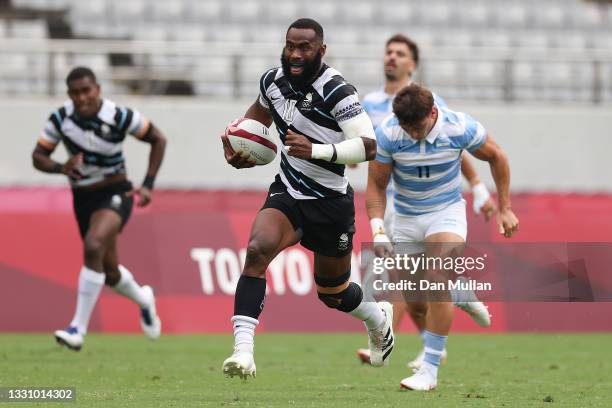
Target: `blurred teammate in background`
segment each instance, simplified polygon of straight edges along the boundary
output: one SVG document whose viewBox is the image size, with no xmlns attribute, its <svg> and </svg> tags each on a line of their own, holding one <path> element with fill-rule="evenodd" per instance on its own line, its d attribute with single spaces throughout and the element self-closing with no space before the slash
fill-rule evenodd
<svg viewBox="0 0 612 408">
<path fill-rule="evenodd" d="M 397 243 L 416 243 L 404 251 L 408 254 L 424 253 L 428 257 L 458 256 L 461 252 L 467 235 L 466 204 L 461 195 L 461 154 L 464 149 L 481 160 L 488 162 L 498 191 L 500 208 L 497 218 L 500 233 L 509 238 L 518 229 L 518 220 L 511 209 L 509 195 L 510 171 L 506 155 L 482 126 L 467 114 L 453 111 L 437 104 L 431 91 L 414 83 L 399 91 L 393 102 L 393 115 L 387 117 L 376 129 L 378 150 L 376 160 L 370 162 L 366 199 L 368 214 L 376 237 L 380 235 L 386 239 L 378 241 L 387 252 L 391 249 L 383 225 L 386 203 L 386 190 L 392 173 L 397 187 L 393 199 L 396 210 L 394 238 Z M 402 388 L 414 390 L 429 390 L 437 387 L 437 374 L 453 318 L 453 306 L 449 292 L 427 293 L 424 339 L 425 353 L 423 362 L 413 375 L 401 381 Z M 449 279 L 444 270 L 431 269 L 424 271 L 426 279 L 431 282 L 445 282 Z"/>
<path fill-rule="evenodd" d="M 150 286 L 140 286 L 126 267 L 119 264 L 117 249 L 117 238 L 131 214 L 134 194 L 139 196 L 138 207 L 150 204 L 154 181 L 164 156 L 166 140 L 159 130 L 148 120 L 137 111 L 122 107 L 109 100 L 100 98 L 100 87 L 93 72 L 87 67 L 77 67 L 70 72 L 66 80 L 69 98 L 62 107 L 51 114 L 32 154 L 34 168 L 43 172 L 67 176 L 72 188 L 73 206 L 84 248 L 84 264 L 80 270 L 76 311 L 67 329 L 55 331 L 56 342 L 73 350 L 81 350 L 91 315 L 104 284 L 136 303 L 140 307 L 142 329 L 151 340 L 160 336 L 161 323 L 157 315 L 153 290 Z M 122 147 L 122 143 L 128 133 L 151 145 L 147 174 L 140 188 L 135 189 L 127 179 Z M 59 163 L 51 159 L 51 155 L 61 141 L 69 154 L 69 160 L 65 163 Z"/>
<path fill-rule="evenodd" d="M 403 34 L 395 34 L 387 40 L 383 62 L 385 81 L 384 85 L 380 90 L 369 93 L 364 97 L 363 104 L 365 110 L 371 118 L 373 124 L 376 128 L 384 119 L 392 113 L 392 103 L 395 96 L 398 91 L 412 82 L 412 77 L 418 66 L 419 58 L 419 49 L 417 44 Z M 473 210 L 475 214 L 483 213 L 487 222 L 495 211 L 495 205 L 485 185 L 481 182 L 467 153 L 463 153 L 461 157 L 461 172 L 471 186 L 473 195 Z M 421 335 L 425 328 L 426 305 L 414 302 L 407 303 L 401 302 L 393 302 L 394 314 L 394 331 L 398 330 L 406 310 L 409 314 Z M 476 301 L 457 301 L 456 305 L 471 315 L 476 323 L 483 327 L 490 327 L 490 316 L 486 307 L 473 296 Z M 395 209 L 392 198 L 394 191 L 391 179 L 387 189 L 387 203 L 385 211 L 384 228 L 386 236 L 393 240 L 393 222 L 395 215 Z M 422 349 L 415 359 L 408 363 L 409 367 L 417 369 L 420 365 L 425 355 Z M 365 363 L 369 363 L 369 349 L 359 349 L 357 353 L 360 360 Z M 434 99 L 439 106 L 447 107 L 446 101 L 434 93 Z M 446 349 L 443 357 L 446 358 Z"/>
<path fill-rule="evenodd" d="M 255 377 L 256 369 L 253 355 L 255 330 L 264 304 L 266 286 L 265 273 L 269 264 L 280 251 L 299 242 L 314 253 L 314 270 L 318 296 L 325 305 L 351 315 L 364 322 L 368 330 L 372 365 L 383 365 L 393 349 L 392 306 L 387 302 L 364 302 L 361 286 L 350 281 L 352 238 L 355 231 L 353 191 L 344 173 L 345 165 L 371 160 L 375 157 L 376 145 L 372 123 L 362 107 L 356 89 L 344 80 L 340 73 L 322 62 L 326 50 L 322 27 L 313 19 L 299 19 L 291 24 L 286 33 L 286 40 L 281 59 L 281 67 L 268 70 L 260 79 L 260 95 L 243 116 L 267 125 L 275 124 L 282 142 L 280 171 L 271 185 L 267 199 L 252 226 L 244 268 L 236 289 L 233 321 L 235 342 L 233 354 L 223 362 L 222 370 L 226 376 Z M 255 164 L 239 151 L 234 151 L 226 137 L 222 137 L 225 157 L 228 163 L 237 168 L 251 167 Z"/>
</svg>

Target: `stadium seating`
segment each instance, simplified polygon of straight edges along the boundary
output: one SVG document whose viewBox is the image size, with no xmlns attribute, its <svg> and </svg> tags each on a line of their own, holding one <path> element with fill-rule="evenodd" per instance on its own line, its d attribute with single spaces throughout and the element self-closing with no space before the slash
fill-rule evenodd
<svg viewBox="0 0 612 408">
<path fill-rule="evenodd" d="M 261 43 L 280 46 L 287 23 L 299 16 L 312 16 L 324 25 L 332 59 L 336 65 L 344 67 L 345 74 L 360 87 L 370 88 L 380 81 L 380 57 L 384 41 L 394 32 L 403 32 L 415 39 L 423 50 L 422 78 L 431 86 L 442 86 L 453 95 L 468 99 L 486 99 L 507 98 L 511 93 L 516 99 L 574 100 L 593 90 L 579 91 L 563 80 L 569 75 L 580 75 L 588 83 L 593 84 L 592 68 L 577 72 L 570 59 L 563 65 L 547 67 L 546 74 L 536 61 L 518 61 L 506 68 L 497 58 L 481 61 L 492 50 L 507 50 L 510 57 L 518 50 L 555 55 L 558 50 L 569 50 L 587 53 L 589 49 L 612 50 L 612 11 L 610 7 L 579 0 L 507 1 L 497 0 L 418 0 L 408 2 L 400 0 L 383 0 L 376 2 L 365 0 L 311 0 L 307 2 L 296 0 L 246 0 L 242 1 L 198 0 L 11 0 L 13 8 L 45 11 L 64 10 L 73 33 L 76 37 L 146 41 L 176 41 L 193 43 L 196 49 L 204 50 L 210 42 L 239 43 Z M 228 51 L 211 67 L 199 67 L 193 64 L 193 59 L 167 55 L 154 55 L 147 60 L 135 56 L 134 61 L 149 61 L 166 70 L 172 65 L 177 72 L 188 72 L 190 76 L 208 73 L 193 83 L 197 93 L 216 95 L 233 84 L 227 78 L 219 82 L 226 71 L 220 67 L 232 66 L 234 55 Z M 0 13 L 0 38 L 42 39 L 49 36 L 45 19 L 13 19 L 5 21 Z M 246 83 L 236 85 L 250 95 L 247 82 L 260 74 L 260 60 L 251 60 L 241 64 L 236 77 Z M 358 64 L 352 57 L 333 55 L 333 49 L 343 45 L 357 50 L 362 45 L 371 47 Z M 464 50 L 464 55 L 478 55 L 479 60 L 467 68 L 463 62 L 444 60 L 445 50 Z M 35 86 L 27 88 L 39 93 L 47 92 L 44 79 L 40 89 Z M 114 70 L 107 62 L 102 70 L 111 77 Z M 278 52 L 275 48 L 273 58 L 266 56 L 261 60 L 276 62 Z M 603 71 L 609 72 L 612 60 L 603 61 Z M 606 87 L 601 94 L 604 100 L 612 91 Z M 509 84 L 515 89 L 511 92 L 504 88 Z M 26 58 L 30 64 L 39 64 Z M 509 71 L 513 77 L 504 76 Z M 157 72 L 154 65 L 150 71 Z"/>
</svg>

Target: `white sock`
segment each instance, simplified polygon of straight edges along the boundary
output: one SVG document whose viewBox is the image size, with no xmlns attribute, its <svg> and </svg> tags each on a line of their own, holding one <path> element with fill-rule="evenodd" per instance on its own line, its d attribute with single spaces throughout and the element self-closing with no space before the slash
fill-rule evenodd
<svg viewBox="0 0 612 408">
<path fill-rule="evenodd" d="M 76 327 L 81 334 L 85 335 L 91 315 L 96 303 L 105 281 L 105 274 L 97 272 L 83 266 L 81 269 L 78 282 L 78 290 L 76 310 L 70 326 Z"/>
<path fill-rule="evenodd" d="M 438 372 L 439 367 L 432 364 L 426 361 L 423 361 L 421 365 L 426 366 L 433 375 L 436 379 L 437 378 Z"/>
<path fill-rule="evenodd" d="M 145 308 L 149 306 L 149 299 L 145 295 L 145 293 L 135 280 L 131 272 L 121 264 L 118 267 L 120 274 L 120 279 L 118 283 L 111 288 L 117 293 L 122 295 L 137 303 L 141 308 Z"/>
<path fill-rule="evenodd" d="M 247 316 L 236 315 L 231 318 L 233 324 L 234 338 L 235 338 L 234 349 L 237 352 L 247 352 L 253 354 L 254 350 L 254 341 L 255 329 L 258 324 L 258 320 Z"/>
<path fill-rule="evenodd" d="M 372 301 L 362 301 L 359 306 L 349 313 L 353 316 L 361 320 L 363 320 L 368 330 L 371 330 L 380 327 L 384 323 L 386 318 L 384 313 L 377 303 Z"/>
</svg>

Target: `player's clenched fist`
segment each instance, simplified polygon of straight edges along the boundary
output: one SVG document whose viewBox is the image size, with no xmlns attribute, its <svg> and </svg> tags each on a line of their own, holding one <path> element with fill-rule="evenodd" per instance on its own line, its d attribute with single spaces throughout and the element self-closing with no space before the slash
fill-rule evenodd
<svg viewBox="0 0 612 408">
<path fill-rule="evenodd" d="M 297 157 L 298 158 L 307 160 L 312 158 L 312 144 L 304 135 L 298 134 L 288 129 L 285 139 L 285 147 L 289 156 Z"/>
<path fill-rule="evenodd" d="M 78 153 L 70 158 L 62 167 L 62 173 L 68 177 L 73 180 L 78 180 L 82 178 L 82 174 L 80 172 L 78 168 L 83 162 L 83 153 Z"/>
<path fill-rule="evenodd" d="M 507 238 L 509 238 L 518 230 L 519 224 L 518 218 L 514 214 L 511 209 L 505 209 L 500 211 L 497 215 L 497 221 L 499 228 L 499 233 L 502 234 Z"/>
</svg>

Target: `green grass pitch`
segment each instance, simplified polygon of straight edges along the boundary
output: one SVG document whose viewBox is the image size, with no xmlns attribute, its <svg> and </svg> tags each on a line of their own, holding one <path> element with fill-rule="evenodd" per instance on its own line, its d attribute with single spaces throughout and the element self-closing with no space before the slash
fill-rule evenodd
<svg viewBox="0 0 612 408">
<path fill-rule="evenodd" d="M 257 378 L 244 382 L 238 378 L 226 379 L 221 372 L 221 363 L 231 350 L 231 337 L 216 335 L 166 336 L 154 343 L 140 336 L 103 335 L 94 333 L 88 336 L 83 350 L 77 353 L 58 347 L 50 334 L 0 334 L 0 386 L 75 386 L 78 400 L 66 406 L 114 407 L 409 407 L 612 407 L 612 334 L 570 334 L 452 335 L 448 344 L 449 360 L 441 367 L 438 389 L 428 393 L 400 392 L 399 381 L 410 373 L 405 364 L 418 350 L 420 342 L 416 335 L 399 335 L 389 367 L 375 368 L 359 364 L 354 351 L 366 343 L 366 334 L 259 334 L 256 339 Z M 61 407 L 64 403 L 21 403 L 14 406 Z"/>
</svg>

